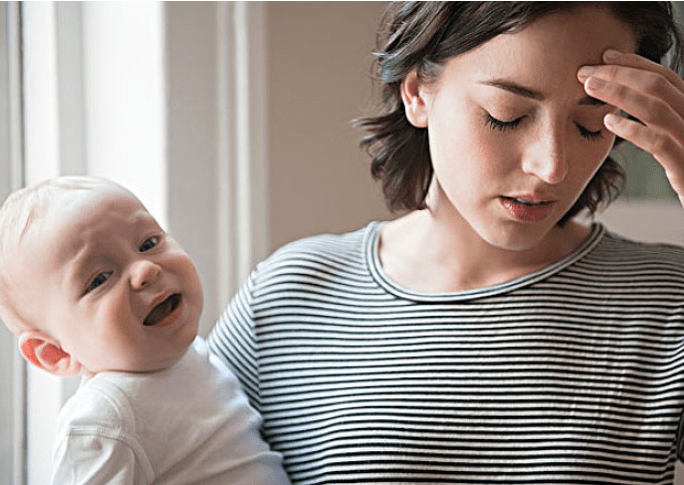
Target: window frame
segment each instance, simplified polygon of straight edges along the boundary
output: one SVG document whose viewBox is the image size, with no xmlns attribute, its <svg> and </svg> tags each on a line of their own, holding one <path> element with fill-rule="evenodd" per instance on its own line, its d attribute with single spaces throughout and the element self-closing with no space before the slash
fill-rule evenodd
<svg viewBox="0 0 684 485">
<path fill-rule="evenodd" d="M 21 2 L 3 2 L 0 6 L 0 95 L 0 147 L 4 148 L 0 152 L 0 199 L 4 200 L 7 195 L 23 185 L 23 136 L 21 76 Z M 10 438 L 3 443 L 3 449 L 0 458 L 0 482 L 22 485 L 26 482 L 25 452 L 26 448 L 26 416 L 24 412 L 26 401 L 26 364 L 18 352 L 15 337 L 4 327 L 0 332 L 0 371 L 2 375 L 9 376 L 7 389 L 0 400 L 0 418 L 2 435 Z"/>
</svg>

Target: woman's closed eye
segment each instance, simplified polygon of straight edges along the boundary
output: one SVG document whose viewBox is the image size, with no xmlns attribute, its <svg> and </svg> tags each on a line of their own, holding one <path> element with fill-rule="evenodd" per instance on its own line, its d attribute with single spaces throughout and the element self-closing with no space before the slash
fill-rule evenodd
<svg viewBox="0 0 684 485">
<path fill-rule="evenodd" d="M 486 124 L 494 130 L 502 131 L 503 132 L 513 130 L 518 127 L 518 126 L 525 117 L 526 116 L 522 116 L 509 121 L 500 120 L 494 117 L 490 114 L 486 114 Z M 590 141 L 596 141 L 602 139 L 604 135 L 604 131 L 601 129 L 594 131 L 588 129 L 575 121 L 575 125 L 582 137 Z"/>
<path fill-rule="evenodd" d="M 509 121 L 503 121 L 498 119 L 494 117 L 490 114 L 486 114 L 486 124 L 490 126 L 493 129 L 501 131 L 506 131 L 515 129 L 526 116 L 522 116 Z"/>
<path fill-rule="evenodd" d="M 579 131 L 581 136 L 586 139 L 593 141 L 599 140 L 603 138 L 603 133 L 604 133 L 602 129 L 595 131 L 590 130 L 576 122 L 575 124 Z"/>
</svg>

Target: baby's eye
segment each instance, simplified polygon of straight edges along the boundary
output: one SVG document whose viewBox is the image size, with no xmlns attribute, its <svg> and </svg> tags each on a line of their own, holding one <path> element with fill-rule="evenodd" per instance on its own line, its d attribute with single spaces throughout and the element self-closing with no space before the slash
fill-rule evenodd
<svg viewBox="0 0 684 485">
<path fill-rule="evenodd" d="M 159 242 L 159 238 L 158 236 L 154 236 L 145 240 L 141 245 L 139 249 L 139 252 L 145 252 L 150 250 L 156 246 Z"/>
<path fill-rule="evenodd" d="M 94 290 L 98 287 L 105 283 L 109 277 L 110 277 L 111 273 L 100 273 L 87 285 L 86 289 L 86 293 L 90 292 Z"/>
</svg>

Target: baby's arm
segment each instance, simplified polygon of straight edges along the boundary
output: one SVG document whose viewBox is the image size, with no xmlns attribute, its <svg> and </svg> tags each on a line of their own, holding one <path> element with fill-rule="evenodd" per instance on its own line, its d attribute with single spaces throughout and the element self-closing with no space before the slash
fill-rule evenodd
<svg viewBox="0 0 684 485">
<path fill-rule="evenodd" d="M 102 388 L 94 389 L 90 386 L 85 386 L 69 399 L 60 412 L 57 422 L 57 433 L 53 456 L 51 485 L 88 485 L 111 484 L 115 485 L 150 484 L 154 481 L 153 468 L 134 430 L 133 410 L 125 399 L 116 399 L 116 389 L 110 389 L 104 392 Z"/>
<path fill-rule="evenodd" d="M 114 485 L 147 484 L 152 483 L 152 471 L 147 469 L 139 462 L 133 449 L 129 444 L 115 437 L 107 436 L 94 430 L 87 430 L 74 430 L 67 436 L 63 436 L 56 449 L 53 459 L 53 471 L 51 481 L 51 485 L 88 485 L 107 484 Z"/>
</svg>

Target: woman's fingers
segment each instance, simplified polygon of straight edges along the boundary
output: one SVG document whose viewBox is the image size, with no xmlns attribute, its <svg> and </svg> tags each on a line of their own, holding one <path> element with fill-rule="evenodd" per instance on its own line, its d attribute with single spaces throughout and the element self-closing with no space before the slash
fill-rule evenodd
<svg viewBox="0 0 684 485">
<path fill-rule="evenodd" d="M 615 50 L 609 49 L 604 52 L 603 56 L 604 62 L 608 65 L 618 64 L 627 67 L 631 67 L 661 74 L 680 90 L 684 90 L 684 81 L 674 72 L 670 69 L 664 66 L 639 55 L 630 53 L 621 53 Z"/>
<path fill-rule="evenodd" d="M 629 119 L 612 113 L 605 116 L 604 123 L 610 131 L 652 154 L 657 161 L 665 168 L 669 181 L 684 203 L 684 82 L 672 71 L 660 65 L 635 54 L 621 54 L 614 51 L 606 51 L 603 56 L 606 64 L 595 66 L 584 66 L 578 72 L 578 78 L 584 85 L 587 94 L 619 109 L 636 119 Z"/>
<path fill-rule="evenodd" d="M 646 123 L 651 122 L 655 123 L 672 121 L 676 117 L 684 120 L 684 83 L 677 78 L 675 83 L 672 79 L 673 72 L 669 70 L 648 70 L 636 67 L 611 64 L 613 65 L 591 66 L 579 70 L 578 77 L 584 84 L 588 94 L 619 108 Z M 591 71 L 590 76 L 585 75 Z"/>
</svg>

